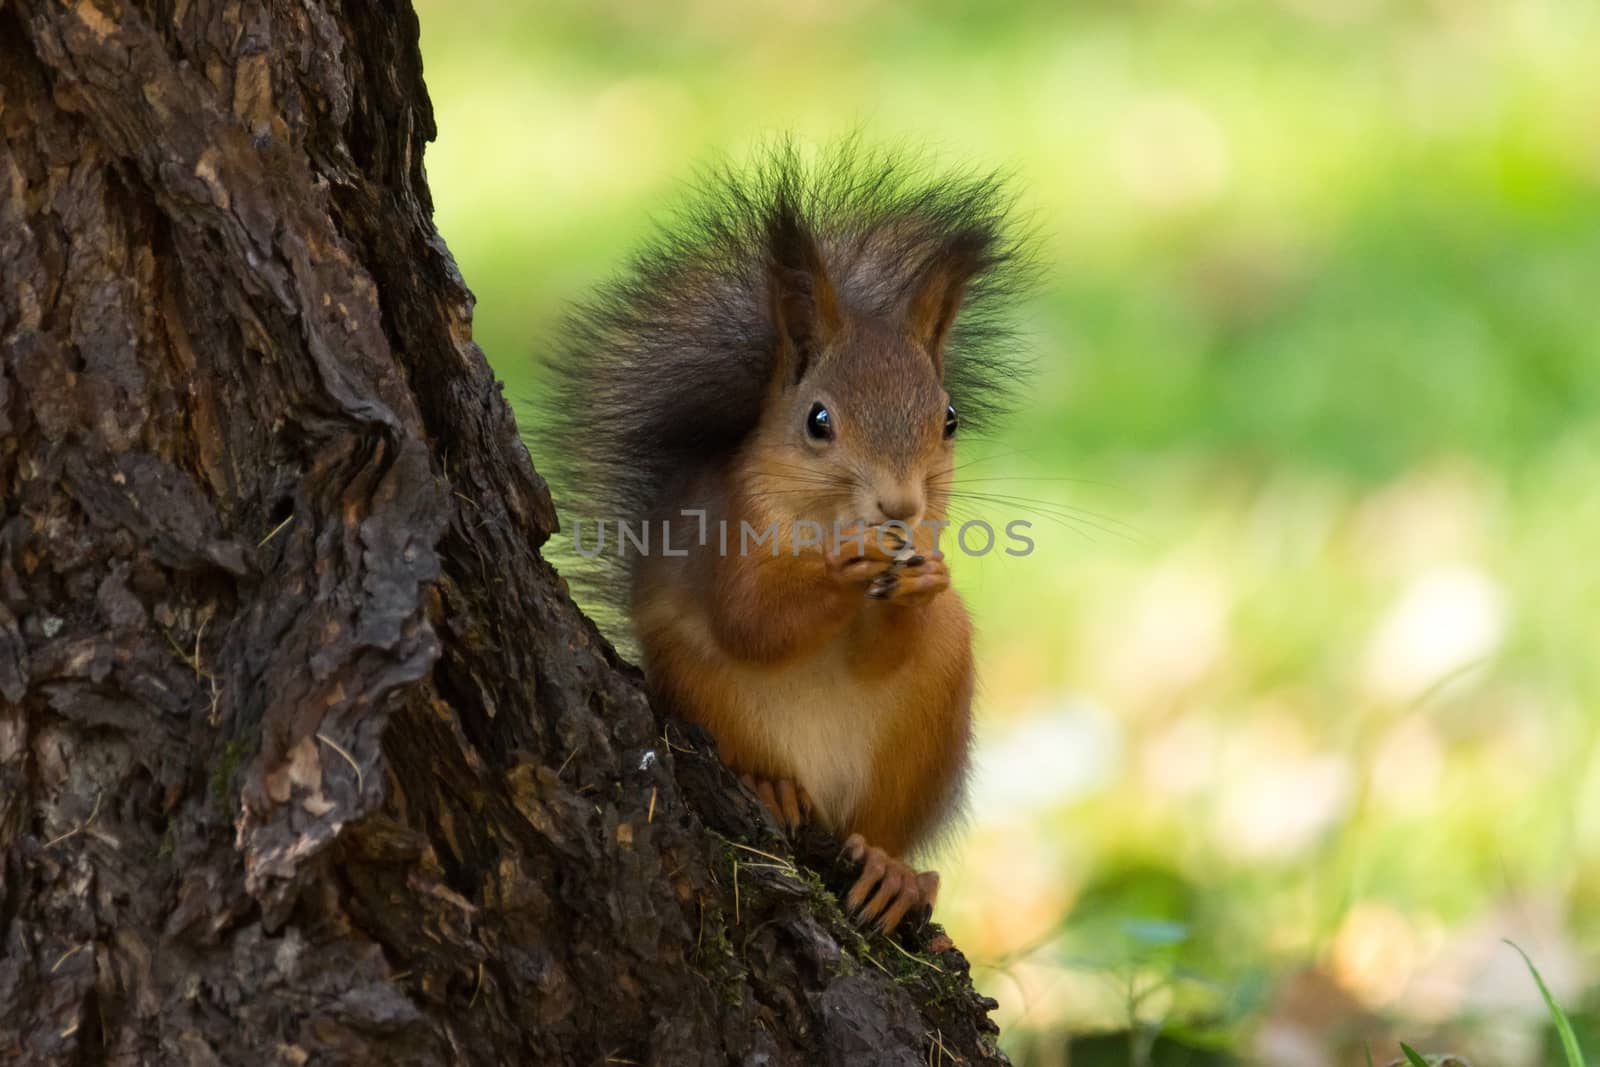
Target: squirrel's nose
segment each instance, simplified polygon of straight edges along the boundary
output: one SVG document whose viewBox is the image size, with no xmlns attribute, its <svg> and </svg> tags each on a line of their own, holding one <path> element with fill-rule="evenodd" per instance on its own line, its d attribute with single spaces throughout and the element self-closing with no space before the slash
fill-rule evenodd
<svg viewBox="0 0 1600 1067">
<path fill-rule="evenodd" d="M 907 493 L 879 497 L 878 508 L 887 520 L 907 520 L 913 518 L 921 511 L 922 503 L 918 495 L 914 493 Z"/>
</svg>

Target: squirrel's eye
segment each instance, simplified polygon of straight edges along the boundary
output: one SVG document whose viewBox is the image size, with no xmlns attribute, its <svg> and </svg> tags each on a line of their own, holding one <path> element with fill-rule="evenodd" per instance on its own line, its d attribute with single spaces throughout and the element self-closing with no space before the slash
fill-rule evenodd
<svg viewBox="0 0 1600 1067">
<path fill-rule="evenodd" d="M 953 437 L 958 427 L 959 421 L 953 405 L 947 406 L 943 433 L 944 437 L 948 439 Z"/>
<path fill-rule="evenodd" d="M 823 441 L 832 439 L 834 435 L 834 429 L 828 409 L 822 403 L 815 403 L 811 409 L 806 422 L 806 429 L 808 436 L 815 440 Z"/>
</svg>

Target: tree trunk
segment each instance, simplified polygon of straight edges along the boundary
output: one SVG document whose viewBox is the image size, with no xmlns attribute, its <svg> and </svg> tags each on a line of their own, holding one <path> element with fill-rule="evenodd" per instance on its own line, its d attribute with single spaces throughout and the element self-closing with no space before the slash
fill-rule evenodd
<svg viewBox="0 0 1600 1067">
<path fill-rule="evenodd" d="M 471 330 L 472 300 L 433 225 L 421 155 L 434 131 L 409 4 L 326 0 L 0 0 L 0 493 L 0 1060 L 33 1063 L 947 1064 L 1004 1062 L 962 957 L 928 926 L 891 941 L 859 933 L 839 911 L 827 841 L 802 842 L 802 863 L 693 730 L 662 719 L 538 554 L 556 516 Z"/>
</svg>

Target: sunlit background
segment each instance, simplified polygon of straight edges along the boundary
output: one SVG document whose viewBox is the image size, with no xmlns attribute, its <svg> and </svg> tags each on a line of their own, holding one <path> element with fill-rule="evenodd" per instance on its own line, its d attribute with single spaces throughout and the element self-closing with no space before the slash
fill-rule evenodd
<svg viewBox="0 0 1600 1067">
<path fill-rule="evenodd" d="M 1042 362 L 1023 411 L 999 437 L 963 446 L 990 492 L 1012 498 L 997 516 L 1032 518 L 1040 548 L 1029 558 L 957 559 L 956 579 L 981 622 L 981 755 L 968 824 L 943 852 L 941 915 L 1000 1008 L 1006 1046 L 1019 1064 L 1206 1063 L 1205 1052 L 1295 1067 L 1392 1061 L 1399 1041 L 1492 1067 L 1556 1063 L 1550 1020 L 1508 937 L 1528 950 L 1595 1056 L 1600 1049 L 1600 314 L 1600 7 L 1578 0 L 1159 0 L 994 4 L 715 0 L 687 3 L 422 0 L 423 52 L 441 136 L 426 158 L 440 227 L 478 299 L 475 333 L 515 398 L 537 389 L 532 358 L 566 302 L 608 273 L 670 207 L 697 166 L 789 130 L 817 143 L 857 129 L 870 141 L 923 145 L 948 162 L 1006 169 L 1041 240 L 1046 282 L 1022 315 L 1026 341 Z"/>
</svg>

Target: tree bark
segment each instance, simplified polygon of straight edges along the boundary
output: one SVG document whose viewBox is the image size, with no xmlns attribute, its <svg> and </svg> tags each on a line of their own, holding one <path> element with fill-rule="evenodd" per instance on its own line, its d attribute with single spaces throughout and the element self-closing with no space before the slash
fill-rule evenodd
<svg viewBox="0 0 1600 1067">
<path fill-rule="evenodd" d="M 800 859 L 694 732 L 651 711 L 638 681 L 572 603 L 538 549 L 557 527 L 550 499 L 471 331 L 472 300 L 433 224 L 421 156 L 434 131 L 410 5 L 361 0 L 0 0 L 0 734 L 0 1060 L 39 1063 L 951 1064 L 1004 1062 L 964 961 L 930 925 L 893 941 L 860 933 L 839 910 L 829 841 L 803 840 Z"/>
</svg>

